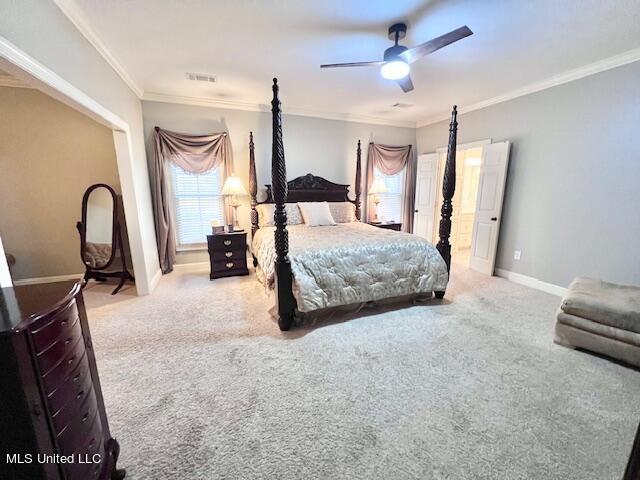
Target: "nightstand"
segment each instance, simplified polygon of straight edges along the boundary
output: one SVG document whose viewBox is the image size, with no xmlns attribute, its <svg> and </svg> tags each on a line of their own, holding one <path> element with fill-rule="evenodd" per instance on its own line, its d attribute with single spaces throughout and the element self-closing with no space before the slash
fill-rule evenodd
<svg viewBox="0 0 640 480">
<path fill-rule="evenodd" d="M 248 275 L 246 252 L 246 232 L 223 233 L 211 235 L 207 235 L 208 249 L 210 260 L 210 279 L 233 276 Z"/>
<path fill-rule="evenodd" d="M 401 231 L 402 227 L 402 223 L 369 223 L 370 225 L 385 229 L 397 231 Z"/>
</svg>

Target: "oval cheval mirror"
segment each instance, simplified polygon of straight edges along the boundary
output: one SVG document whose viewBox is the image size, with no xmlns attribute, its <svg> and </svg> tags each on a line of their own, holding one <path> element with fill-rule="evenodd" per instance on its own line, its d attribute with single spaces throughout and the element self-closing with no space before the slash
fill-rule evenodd
<svg viewBox="0 0 640 480">
<path fill-rule="evenodd" d="M 85 266 L 84 285 L 91 279 L 101 282 L 105 281 L 109 278 L 120 278 L 119 283 L 111 294 L 116 294 L 128 280 L 134 281 L 134 277 L 128 271 L 123 247 L 122 230 L 119 220 L 119 208 L 116 194 L 111 186 L 104 184 L 96 184 L 89 187 L 84 194 L 82 202 L 82 219 L 77 225 L 81 241 L 81 258 Z"/>
</svg>

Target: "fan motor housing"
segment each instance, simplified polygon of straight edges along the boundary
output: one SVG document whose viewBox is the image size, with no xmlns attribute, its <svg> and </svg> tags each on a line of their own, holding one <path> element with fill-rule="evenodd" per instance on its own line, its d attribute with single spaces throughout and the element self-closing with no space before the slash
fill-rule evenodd
<svg viewBox="0 0 640 480">
<path fill-rule="evenodd" d="M 389 61 L 397 59 L 398 56 L 402 53 L 409 49 L 405 46 L 399 45 L 395 45 L 385 50 L 384 55 L 384 62 Z"/>
</svg>

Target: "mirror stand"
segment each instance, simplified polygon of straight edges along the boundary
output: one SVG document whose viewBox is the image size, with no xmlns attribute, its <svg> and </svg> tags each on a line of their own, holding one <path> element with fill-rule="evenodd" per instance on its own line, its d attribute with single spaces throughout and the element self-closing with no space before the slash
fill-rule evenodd
<svg viewBox="0 0 640 480">
<path fill-rule="evenodd" d="M 135 282 L 135 278 L 129 271 L 127 267 L 121 224 L 119 220 L 117 196 L 114 190 L 106 184 L 96 184 L 89 187 L 84 194 L 82 204 L 82 220 L 76 224 L 81 239 L 81 257 L 86 270 L 83 279 L 83 288 L 91 278 L 99 282 L 104 282 L 109 278 L 119 278 L 119 282 L 111 295 L 116 295 L 128 280 Z M 118 257 L 122 266 L 120 270 L 114 270 L 110 268 Z"/>
</svg>

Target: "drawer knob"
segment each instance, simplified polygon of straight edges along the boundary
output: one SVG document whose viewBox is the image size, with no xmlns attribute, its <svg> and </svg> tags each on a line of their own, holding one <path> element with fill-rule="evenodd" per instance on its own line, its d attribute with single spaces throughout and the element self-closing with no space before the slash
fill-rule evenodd
<svg viewBox="0 0 640 480">
<path fill-rule="evenodd" d="M 223 242 L 225 246 L 230 246 L 232 242 L 231 240 L 224 240 L 224 242 Z"/>
<path fill-rule="evenodd" d="M 233 254 L 233 252 L 225 252 L 225 256 L 228 258 L 231 258 Z"/>
<path fill-rule="evenodd" d="M 74 375 L 73 380 L 74 382 L 78 381 L 78 380 L 80 377 L 80 373 L 76 373 L 78 374 Z"/>
<path fill-rule="evenodd" d="M 66 344 L 64 345 L 68 345 L 71 342 L 72 338 L 70 337 L 66 339 L 64 343 Z"/>
<path fill-rule="evenodd" d="M 67 364 L 70 365 L 74 362 L 75 358 L 75 356 L 73 356 L 68 360 Z"/>
<path fill-rule="evenodd" d="M 88 419 L 89 413 L 90 412 L 88 412 L 84 414 L 81 420 L 83 423 Z"/>
<path fill-rule="evenodd" d="M 84 395 L 84 390 L 82 390 L 78 392 L 76 398 L 79 399 Z"/>
<path fill-rule="evenodd" d="M 232 262 L 228 262 L 227 264 L 226 262 L 226 267 L 229 269 L 233 267 L 234 265 L 234 263 Z"/>
</svg>

